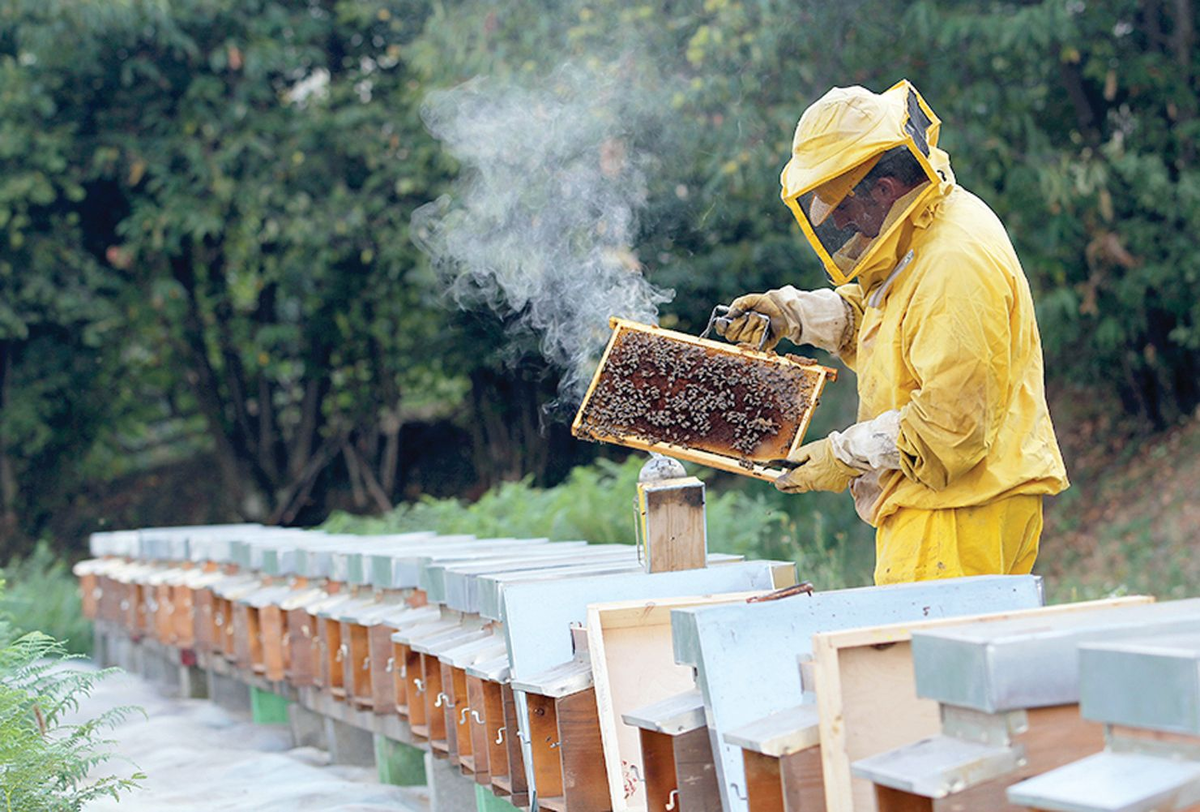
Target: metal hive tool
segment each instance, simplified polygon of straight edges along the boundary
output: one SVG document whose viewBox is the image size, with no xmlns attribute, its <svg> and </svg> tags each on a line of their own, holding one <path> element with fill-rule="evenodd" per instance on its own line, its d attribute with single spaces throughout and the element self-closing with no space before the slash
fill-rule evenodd
<svg viewBox="0 0 1200 812">
<path fill-rule="evenodd" d="M 784 470 L 770 466 L 800 445 L 826 382 L 836 379 L 836 371 L 805 359 L 727 344 L 622 319 L 612 319 L 613 333 L 571 428 L 576 437 L 649 451 L 764 480 L 775 480 Z"/>
</svg>

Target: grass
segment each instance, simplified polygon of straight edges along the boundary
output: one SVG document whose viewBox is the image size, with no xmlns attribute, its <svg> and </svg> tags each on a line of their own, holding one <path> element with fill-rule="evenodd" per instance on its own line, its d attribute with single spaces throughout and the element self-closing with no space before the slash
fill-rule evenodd
<svg viewBox="0 0 1200 812">
<path fill-rule="evenodd" d="M 431 529 L 443 534 L 473 534 L 479 537 L 512 537 L 584 540 L 595 543 L 634 543 L 635 528 L 635 497 L 638 472 L 646 457 L 634 454 L 621 463 L 605 460 L 574 469 L 565 482 L 550 489 L 533 488 L 528 481 L 501 484 L 470 505 L 454 499 L 427 499 L 400 506 L 381 517 L 361 517 L 337 513 L 322 527 L 327 531 L 375 534 Z M 874 551 L 869 528 L 858 521 L 849 496 L 822 494 L 790 498 L 768 485 L 735 477 L 722 477 L 699 471 L 710 481 L 706 502 L 709 551 L 796 562 L 802 579 L 812 581 L 820 590 L 862 585 L 870 582 Z"/>
<path fill-rule="evenodd" d="M 6 582 L 4 590 L 0 594 L 0 615 L 7 615 L 18 629 L 38 630 L 63 643 L 69 653 L 90 655 L 92 646 L 91 624 L 82 614 L 78 582 L 65 562 L 57 557 L 46 542 L 39 542 L 33 553 L 23 559 L 13 559 L 0 572 L 0 578 Z"/>
<path fill-rule="evenodd" d="M 1195 529 L 1200 522 L 1200 418 L 1195 418 L 1159 435 L 1139 438 L 1107 455 L 1083 456 L 1071 467 L 1073 487 L 1048 506 L 1041 558 L 1035 571 L 1046 576 L 1048 599 L 1054 602 L 1089 599 L 1124 594 L 1150 594 L 1164 600 L 1200 596 L 1200 559 L 1194 552 Z"/>
</svg>

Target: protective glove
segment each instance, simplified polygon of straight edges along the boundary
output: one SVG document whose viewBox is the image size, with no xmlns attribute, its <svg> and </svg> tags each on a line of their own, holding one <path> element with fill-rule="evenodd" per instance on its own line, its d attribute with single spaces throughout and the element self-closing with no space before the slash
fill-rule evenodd
<svg viewBox="0 0 1200 812">
<path fill-rule="evenodd" d="M 789 334 L 789 321 L 776 291 L 770 291 L 765 293 L 744 295 L 734 300 L 729 306 L 728 323 L 717 321 L 716 332 L 732 342 L 757 345 L 763 340 L 763 330 L 768 329 L 768 335 L 762 345 L 763 349 L 773 349 L 780 339 Z M 769 326 L 752 314 L 760 314 L 769 317 Z"/>
<path fill-rule="evenodd" d="M 834 290 L 800 291 L 789 285 L 778 289 L 759 294 L 748 294 L 735 299 L 730 305 L 729 323 L 724 328 L 720 322 L 716 325 L 717 332 L 733 342 L 757 344 L 761 337 L 764 325 L 761 319 L 748 315 L 751 311 L 768 316 L 770 320 L 769 336 L 763 348 L 771 350 L 784 336 L 797 344 L 809 344 L 837 354 L 853 342 L 857 327 L 852 307 Z"/>
<path fill-rule="evenodd" d="M 850 466 L 835 456 L 829 437 L 810 443 L 806 444 L 788 456 L 788 461 L 796 464 L 795 468 L 777 478 L 774 484 L 781 491 L 788 493 L 804 493 L 814 491 L 844 492 L 852 481 L 863 474 L 863 470 Z"/>
</svg>

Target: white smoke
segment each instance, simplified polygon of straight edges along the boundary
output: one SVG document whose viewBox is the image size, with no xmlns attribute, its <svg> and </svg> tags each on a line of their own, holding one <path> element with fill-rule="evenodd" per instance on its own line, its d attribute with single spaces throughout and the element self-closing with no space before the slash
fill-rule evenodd
<svg viewBox="0 0 1200 812">
<path fill-rule="evenodd" d="M 629 76 L 616 69 L 602 73 L 566 65 L 538 86 L 523 87 L 493 79 L 476 79 L 451 90 L 431 93 L 422 112 L 428 128 L 462 166 L 452 193 L 417 210 L 413 216 L 413 239 L 429 254 L 452 299 L 461 307 L 487 306 L 537 332 L 544 356 L 564 371 L 559 396 L 575 404 L 580 400 L 611 331 L 608 322 L 613 315 L 656 324 L 659 306 L 675 295 L 646 281 L 633 249 L 646 199 L 646 176 L 654 158 L 641 146 L 664 107 L 638 101 Z"/>
</svg>

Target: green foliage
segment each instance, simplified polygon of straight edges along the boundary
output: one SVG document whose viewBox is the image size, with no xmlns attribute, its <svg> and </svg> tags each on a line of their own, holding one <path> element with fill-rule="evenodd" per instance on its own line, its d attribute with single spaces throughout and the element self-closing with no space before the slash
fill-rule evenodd
<svg viewBox="0 0 1200 812">
<path fill-rule="evenodd" d="M 91 772 L 114 757 L 108 749 L 114 742 L 102 738 L 103 731 L 116 725 L 136 709 L 128 707 L 115 707 L 92 719 L 68 723 L 68 716 L 79 711 L 80 702 L 91 693 L 97 683 L 117 670 L 73 671 L 64 664 L 77 657 L 51 636 L 35 631 L 19 635 L 8 620 L 0 617 L 0 798 L 7 812 L 59 812 L 63 810 L 81 810 L 88 802 L 106 795 L 118 800 L 121 793 L 135 788 L 145 776 L 136 772 L 127 778 L 115 776 L 88 778 Z"/>
<path fill-rule="evenodd" d="M 376 534 L 431 530 L 444 534 L 472 534 L 482 538 L 547 538 L 553 540 L 584 540 L 594 543 L 634 543 L 636 528 L 636 481 L 645 457 L 635 454 L 619 464 L 603 458 L 592 465 L 576 467 L 562 484 L 549 488 L 535 488 L 528 480 L 501 484 L 470 505 L 455 499 L 424 498 L 379 517 L 361 517 L 336 512 L 323 527 L 326 531 Z M 801 577 L 824 589 L 862 585 L 870 582 L 874 551 L 848 497 L 823 494 L 812 499 L 791 498 L 767 488 L 750 490 L 710 487 L 706 504 L 709 551 L 796 561 Z"/>
<path fill-rule="evenodd" d="M 754 289 L 825 284 L 818 265 L 778 197 L 778 176 L 799 111 L 831 86 L 859 83 L 880 91 L 903 76 L 914 80 L 943 119 L 942 144 L 951 152 L 959 181 L 993 206 L 1008 226 L 1034 288 L 1050 374 L 1117 389 L 1128 412 L 1163 425 L 1200 404 L 1200 197 L 1197 9 L 1193 2 L 922 0 L 881 14 L 877 4 L 726 0 L 689 4 L 463 0 L 459 3 L 332 0 L 320 3 L 126 0 L 110 3 L 16 0 L 0 7 L 0 534 L 35 531 L 71 501 L 63 494 L 147 460 L 144 447 L 158 443 L 185 455 L 204 448 L 244 517 L 317 522 L 348 491 L 360 511 L 419 496 L 422 482 L 404 478 L 426 448 L 401 438 L 401 428 L 421 421 L 454 419 L 465 438 L 453 453 L 469 459 L 454 476 L 433 473 L 461 489 L 532 474 L 541 485 L 591 452 L 565 441 L 561 426 L 539 436 L 538 409 L 554 392 L 554 375 L 532 357 L 536 338 L 510 329 L 509 315 L 448 312 L 437 280 L 409 237 L 411 212 L 444 192 L 459 168 L 422 125 L 421 108 L 429 94 L 482 74 L 532 88 L 568 62 L 598 77 L 621 77 L 629 97 L 614 105 L 613 137 L 630 152 L 649 155 L 637 259 L 649 281 L 677 292 L 661 323 L 697 332 L 713 304 Z M 854 421 L 853 403 L 817 414 L 825 431 Z M 566 177 L 561 167 L 547 167 L 542 182 Z"/>
<path fill-rule="evenodd" d="M 64 648 L 74 654 L 87 655 L 91 653 L 92 639 L 91 623 L 82 615 L 78 583 L 66 562 L 56 556 L 49 544 L 42 541 L 28 557 L 12 559 L 0 572 L 0 579 L 6 582 L 5 590 L 0 591 L 0 615 L 11 617 L 19 628 L 40 630 L 61 642 Z"/>
<path fill-rule="evenodd" d="M 1196 88 L 1200 50 L 1195 34 L 1198 13 L 1192 4 L 1128 1 L 1095 4 L 1050 1 L 1016 7 L 1000 3 L 960 3 L 923 0 L 909 7 L 904 19 L 911 40 L 931 56 L 914 76 L 945 121 L 945 145 L 955 156 L 960 181 L 979 192 L 999 211 L 1015 240 L 1039 299 L 1039 314 L 1054 372 L 1118 388 L 1128 409 L 1160 426 L 1190 412 L 1200 401 L 1200 303 L 1195 295 L 1200 278 L 1200 256 L 1193 236 L 1200 225 L 1200 172 L 1196 147 L 1200 126 Z"/>
</svg>

